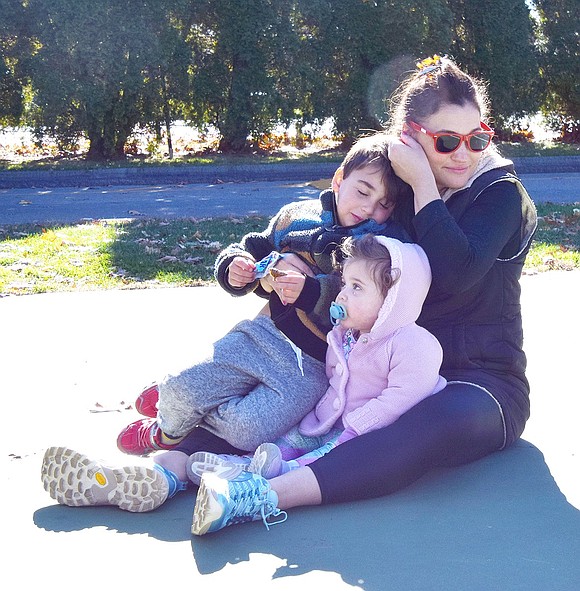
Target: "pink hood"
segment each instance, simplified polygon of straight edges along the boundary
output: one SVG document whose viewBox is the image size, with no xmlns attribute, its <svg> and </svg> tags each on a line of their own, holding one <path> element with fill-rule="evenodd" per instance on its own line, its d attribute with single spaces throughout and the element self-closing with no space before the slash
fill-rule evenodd
<svg viewBox="0 0 580 591">
<path fill-rule="evenodd" d="M 399 328 L 415 322 L 419 316 L 425 299 L 431 283 L 431 270 L 426 254 L 419 245 L 411 243 L 403 243 L 396 239 L 380 236 L 376 236 L 377 241 L 387 247 L 391 255 L 393 270 L 398 270 L 399 277 L 389 291 L 381 308 L 377 319 L 370 333 L 371 338 L 383 338 L 391 334 Z"/>
<path fill-rule="evenodd" d="M 376 321 L 369 333 L 361 334 L 346 361 L 342 344 L 344 329 L 339 325 L 328 334 L 327 371 L 330 386 L 313 411 L 301 421 L 300 430 L 304 435 L 321 436 L 334 427 L 348 428 L 359 434 L 389 425 L 423 399 L 442 389 L 447 382 L 439 375 L 442 358 L 441 346 L 434 336 L 416 323 L 430 286 L 431 274 L 427 257 L 420 246 L 384 237 L 376 238 L 390 250 L 393 268 L 399 277 L 387 294 Z"/>
</svg>

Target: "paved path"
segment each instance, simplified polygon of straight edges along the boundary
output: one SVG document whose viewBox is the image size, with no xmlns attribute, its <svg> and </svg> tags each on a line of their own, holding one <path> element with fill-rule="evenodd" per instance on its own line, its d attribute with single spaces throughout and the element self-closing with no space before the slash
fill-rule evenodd
<svg viewBox="0 0 580 591">
<path fill-rule="evenodd" d="M 277 163 L 217 164 L 160 166 L 162 167 L 148 166 L 122 168 L 102 167 L 94 169 L 70 170 L 42 170 L 0 171 L 0 188 L 15 188 L 75 186 L 80 187 L 92 186 L 176 184 L 213 184 L 221 182 L 283 181 L 300 181 L 304 179 L 317 179 L 332 176 L 338 162 L 309 162 L 297 160 Z M 580 172 L 580 156 L 539 157 L 513 158 L 515 169 L 521 174 Z"/>
<path fill-rule="evenodd" d="M 316 198 L 320 191 L 306 182 L 290 182 L 286 181 L 272 182 L 259 181 L 244 183 L 132 186 L 90 187 L 84 188 L 58 187 L 50 189 L 20 189 L 0 190 L 0 224 L 28 223 L 43 221 L 73 223 L 86 218 L 96 219 L 153 217 L 162 218 L 183 218 L 222 217 L 230 215 L 246 215 L 256 213 L 267 216 L 274 215 L 284 204 L 301 199 Z"/>
<path fill-rule="evenodd" d="M 5 541 L 3 576 L 14 588 L 47 590 L 162 588 L 279 590 L 456 591 L 578 591 L 580 584 L 580 456 L 577 336 L 580 332 L 578 301 L 580 271 L 554 272 L 522 277 L 522 303 L 532 396 L 532 415 L 521 441 L 511 449 L 457 470 L 436 472 L 395 495 L 363 502 L 291 510 L 287 522 L 268 531 L 259 523 L 241 525 L 196 539 L 189 534 L 195 493 L 183 493 L 153 513 L 130 514 L 111 507 L 70 508 L 57 505 L 41 487 L 39 475 L 44 448 L 64 444 L 117 464 L 129 460 L 114 447 L 119 428 L 138 417 L 130 405 L 141 386 L 190 362 L 239 319 L 254 316 L 262 303 L 257 297 L 231 298 L 217 287 L 50 294 L 0 298 L 0 358 L 5 418 L 1 520 Z"/>
<path fill-rule="evenodd" d="M 43 450 L 50 445 L 66 445 L 116 463 L 128 460 L 115 449 L 116 433 L 137 414 L 127 408 L 140 387 L 168 371 L 189 362 L 202 343 L 218 338 L 238 319 L 254 316 L 261 303 L 255 296 L 233 299 L 216 287 L 35 295 L 0 299 L 0 353 L 5 421 L 4 430 L 2 526 L 5 542 L 3 578 L 17 588 L 46 590 L 159 588 L 288 590 L 449 591 L 578 591 L 580 587 L 580 446 L 577 423 L 579 412 L 576 335 L 580 334 L 580 317 L 577 312 L 580 272 L 552 272 L 522 278 L 523 304 L 532 391 L 533 414 L 522 441 L 510 450 L 457 470 L 439 472 L 396 494 L 371 501 L 292 510 L 287 522 L 268 531 L 259 523 L 247 524 L 195 539 L 189 535 L 194 496 L 185 492 L 153 513 L 132 515 L 114 508 L 69 508 L 56 505 L 42 488 L 39 477 Z"/>
</svg>

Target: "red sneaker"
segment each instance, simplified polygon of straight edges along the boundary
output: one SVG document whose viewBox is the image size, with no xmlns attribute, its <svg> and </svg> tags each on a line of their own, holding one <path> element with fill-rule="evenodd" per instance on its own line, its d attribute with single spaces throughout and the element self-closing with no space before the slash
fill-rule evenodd
<svg viewBox="0 0 580 591">
<path fill-rule="evenodd" d="M 144 390 L 138 397 L 135 402 L 135 409 L 142 415 L 152 418 L 157 417 L 157 405 L 159 397 L 159 390 L 157 384 L 153 384 Z"/>
<path fill-rule="evenodd" d="M 166 450 L 171 449 L 179 443 L 178 440 L 174 445 L 161 443 L 161 431 L 155 418 L 147 418 L 141 419 L 130 424 L 122 430 L 117 439 L 117 446 L 121 452 L 133 455 L 147 455 L 158 450 Z"/>
</svg>

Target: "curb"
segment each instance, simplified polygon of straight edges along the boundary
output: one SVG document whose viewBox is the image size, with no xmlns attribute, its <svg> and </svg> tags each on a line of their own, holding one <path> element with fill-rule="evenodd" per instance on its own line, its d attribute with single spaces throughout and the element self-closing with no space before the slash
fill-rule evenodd
<svg viewBox="0 0 580 591">
<path fill-rule="evenodd" d="M 314 163 L 298 163 L 227 165 L 184 165 L 169 167 L 143 167 L 84 170 L 0 171 L 0 189 L 105 186 L 173 184 L 215 184 L 225 182 L 233 182 L 238 183 L 256 181 L 274 182 L 279 181 L 308 181 L 332 177 L 338 162 Z M 512 158 L 518 174 L 548 173 L 580 173 L 580 156 Z"/>
<path fill-rule="evenodd" d="M 17 188 L 85 186 L 179 184 L 217 184 L 225 182 L 278 181 L 295 181 L 314 180 L 331 176 L 338 166 L 337 162 L 311 164 L 298 163 L 285 164 L 207 165 L 186 165 L 159 167 L 142 167 L 86 170 L 8 171 L 0 172 L 0 189 Z"/>
</svg>

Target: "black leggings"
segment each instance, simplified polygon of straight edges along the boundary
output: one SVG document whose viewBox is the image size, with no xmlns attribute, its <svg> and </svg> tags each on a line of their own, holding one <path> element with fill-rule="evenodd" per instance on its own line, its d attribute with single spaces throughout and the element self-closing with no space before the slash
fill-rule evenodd
<svg viewBox="0 0 580 591">
<path fill-rule="evenodd" d="M 176 446 L 171 448 L 176 451 L 180 451 L 189 455 L 199 451 L 206 451 L 218 454 L 229 454 L 242 455 L 252 453 L 240 449 L 233 446 L 223 439 L 201 427 L 196 427 Z"/>
<path fill-rule="evenodd" d="M 387 427 L 357 437 L 339 446 L 309 466 L 313 471 L 321 488 L 323 504 L 335 503 L 382 496 L 406 487 L 434 468 L 458 466 L 476 460 L 502 448 L 505 442 L 504 424 L 498 404 L 485 390 L 471 384 L 451 383 L 442 391 L 424 400 Z M 216 453 L 241 454 L 246 453 L 198 426 L 175 449 L 190 454 L 200 450 Z"/>
<path fill-rule="evenodd" d="M 395 492 L 413 483 L 432 469 L 457 466 L 474 461 L 502 448 L 505 442 L 504 424 L 498 403 L 484 390 L 471 384 L 451 383 L 442 391 L 424 400 L 388 426 L 355 438 L 339 446 L 309 466 L 313 471 L 321 488 L 323 504 L 335 503 L 382 496 Z"/>
</svg>

